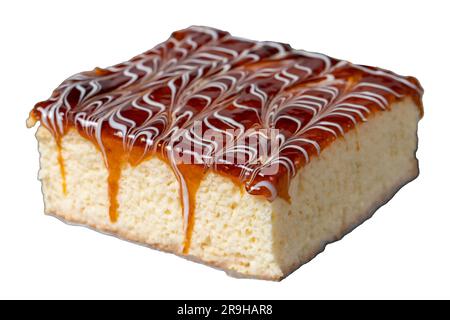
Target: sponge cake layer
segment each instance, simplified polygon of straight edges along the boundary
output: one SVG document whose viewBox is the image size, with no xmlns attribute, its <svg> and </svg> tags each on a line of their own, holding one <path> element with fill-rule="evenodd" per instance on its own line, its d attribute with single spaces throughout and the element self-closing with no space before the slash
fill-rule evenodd
<svg viewBox="0 0 450 320">
<path fill-rule="evenodd" d="M 417 123 L 420 117 L 420 108 L 408 98 L 389 106 L 389 110 L 371 114 L 368 120 L 336 140 L 302 168 L 292 180 L 289 187 L 290 202 L 280 197 L 270 202 L 266 197 L 251 195 L 229 178 L 210 170 L 202 179 L 196 193 L 195 216 L 188 258 L 221 268 L 234 275 L 279 280 L 319 253 L 327 243 L 338 239 L 370 216 L 376 208 L 385 203 L 403 185 L 417 176 L 418 168 L 415 154 L 417 146 Z M 43 125 L 37 131 L 41 166 L 39 177 L 42 182 L 46 213 L 136 242 L 183 256 L 184 229 L 179 184 L 171 168 L 156 156 L 134 166 L 127 164 L 122 170 L 117 198 L 119 219 L 114 223 L 109 218 L 108 174 L 101 151 L 74 129 L 64 135 L 60 143 L 65 176 L 66 194 L 63 189 L 63 181 L 58 160 L 58 146 L 54 137 Z"/>
</svg>

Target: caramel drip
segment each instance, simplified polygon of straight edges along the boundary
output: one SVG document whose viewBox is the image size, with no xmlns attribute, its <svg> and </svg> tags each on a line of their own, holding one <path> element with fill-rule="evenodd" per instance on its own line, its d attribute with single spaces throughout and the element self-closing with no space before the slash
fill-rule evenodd
<svg viewBox="0 0 450 320">
<path fill-rule="evenodd" d="M 108 137 L 104 137 L 103 140 L 104 150 L 104 154 L 107 167 L 108 171 L 108 186 L 109 208 L 109 217 L 111 222 L 113 223 L 117 222 L 119 214 L 118 213 L 119 206 L 118 195 L 120 186 L 119 185 L 121 174 L 122 169 L 126 161 L 125 156 L 123 152 L 121 144 L 114 140 Z"/>
<path fill-rule="evenodd" d="M 185 237 L 183 244 L 183 254 L 188 254 L 190 249 L 191 241 L 192 236 L 195 224 L 195 216 L 196 198 L 196 194 L 201 182 L 205 176 L 206 172 L 205 168 L 199 166 L 195 166 L 183 164 L 179 164 L 177 167 L 187 185 L 189 201 L 188 216 Z M 181 190 L 180 196 L 181 200 L 185 196 Z M 184 212 L 184 208 L 183 201 L 181 201 L 182 207 L 182 212 Z"/>
<path fill-rule="evenodd" d="M 109 213 L 110 221 L 113 223 L 117 222 L 118 218 L 118 210 L 119 206 L 117 196 L 118 198 L 119 187 L 119 183 L 121 172 L 121 164 L 119 161 L 108 159 L 108 190 L 109 202 L 110 200 Z"/>
<path fill-rule="evenodd" d="M 57 160 L 59 165 L 62 182 L 62 190 L 64 195 L 67 195 L 67 191 L 66 174 L 65 165 L 62 153 L 62 136 L 58 136 L 54 138 L 56 143 L 57 149 Z"/>
<path fill-rule="evenodd" d="M 282 200 L 283 199 L 289 203 L 291 203 L 291 198 L 289 194 L 289 185 L 290 180 L 288 175 L 284 174 L 279 180 L 277 185 L 276 183 L 276 187 L 278 191 L 278 198 L 279 196 Z"/>
</svg>

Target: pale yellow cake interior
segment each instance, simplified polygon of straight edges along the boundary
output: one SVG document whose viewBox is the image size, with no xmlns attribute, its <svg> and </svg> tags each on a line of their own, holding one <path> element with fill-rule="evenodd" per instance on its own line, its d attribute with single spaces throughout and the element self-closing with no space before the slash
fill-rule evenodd
<svg viewBox="0 0 450 320">
<path fill-rule="evenodd" d="M 408 99 L 392 106 L 392 111 L 379 112 L 369 117 L 369 121 L 361 124 L 321 152 L 320 156 L 314 157 L 293 179 L 290 188 L 291 204 L 279 198 L 272 202 L 261 197 L 249 195 L 229 179 L 211 172 L 202 181 L 196 196 L 195 221 L 189 255 L 193 259 L 217 266 L 236 275 L 279 280 L 321 251 L 326 243 L 336 240 L 368 217 L 377 207 L 390 198 L 399 187 L 416 177 L 418 170 L 415 154 L 417 145 L 417 123 L 419 119 L 419 108 Z M 41 126 L 37 131 L 41 166 L 39 177 L 42 182 L 46 213 L 117 235 L 126 239 L 138 242 L 181 255 L 184 237 L 183 225 L 178 182 L 167 164 L 154 157 L 136 167 L 127 166 L 122 172 L 119 194 L 119 217 L 116 223 L 110 223 L 108 212 L 109 205 L 107 180 L 108 174 L 101 154 L 93 144 L 72 130 L 62 139 L 62 152 L 66 172 L 67 194 L 63 195 L 61 174 L 57 158 L 57 148 L 55 140 L 48 130 Z"/>
</svg>

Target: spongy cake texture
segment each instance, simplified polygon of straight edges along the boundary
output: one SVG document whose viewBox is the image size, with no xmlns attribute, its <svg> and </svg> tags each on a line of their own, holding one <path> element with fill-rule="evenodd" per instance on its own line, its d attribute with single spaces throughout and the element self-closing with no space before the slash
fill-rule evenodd
<svg viewBox="0 0 450 320">
<path fill-rule="evenodd" d="M 189 254 L 190 258 L 221 268 L 235 275 L 275 280 L 281 279 L 323 250 L 325 244 L 338 239 L 371 215 L 375 209 L 385 202 L 403 185 L 417 176 L 418 168 L 415 154 L 417 146 L 417 124 L 420 117 L 420 109 L 412 100 L 408 98 L 389 106 L 389 110 L 371 114 L 368 120 L 340 137 L 302 168 L 291 181 L 289 189 L 290 203 L 280 197 L 271 202 L 266 197 L 251 195 L 230 179 L 211 171 L 203 178 L 196 194 L 195 217 Z M 75 130 L 71 130 L 62 137 L 61 147 L 65 170 L 67 193 L 63 192 L 63 183 L 58 160 L 58 148 L 54 137 L 43 125 L 37 131 L 41 165 L 39 178 L 42 182 L 46 213 L 130 240 L 181 255 L 185 236 L 179 186 L 177 179 L 168 165 L 155 156 L 134 167 L 128 164 L 123 169 L 119 183 L 118 206 L 119 219 L 114 224 L 109 219 L 108 174 L 102 154 L 94 145 Z"/>
</svg>

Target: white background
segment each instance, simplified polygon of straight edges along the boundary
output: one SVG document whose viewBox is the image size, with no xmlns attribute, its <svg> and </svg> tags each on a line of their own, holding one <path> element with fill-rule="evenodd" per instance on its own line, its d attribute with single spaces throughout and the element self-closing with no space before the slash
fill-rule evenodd
<svg viewBox="0 0 450 320">
<path fill-rule="evenodd" d="M 450 137 L 449 130 L 450 108 L 450 26 L 448 1 L 354 1 L 220 1 L 84 1 L 15 1 L 0 3 L 0 97 L 1 101 L 0 212 L 0 298 L 251 298 L 450 298 L 450 212 L 449 208 L 450 188 Z M 77 72 L 120 62 L 148 49 L 169 37 L 171 32 L 194 24 L 218 27 L 241 37 L 290 43 L 293 47 L 319 52 L 361 64 L 380 66 L 402 74 L 417 76 L 425 89 L 425 116 L 420 124 L 418 156 L 422 175 L 404 188 L 371 219 L 342 240 L 327 247 L 325 252 L 280 283 L 252 280 L 240 280 L 228 277 L 222 272 L 166 254 L 100 234 L 81 227 L 72 227 L 44 214 L 40 184 L 37 179 L 38 157 L 35 129 L 26 130 L 25 120 L 34 103 L 47 98 L 55 87 L 65 78 Z"/>
</svg>

